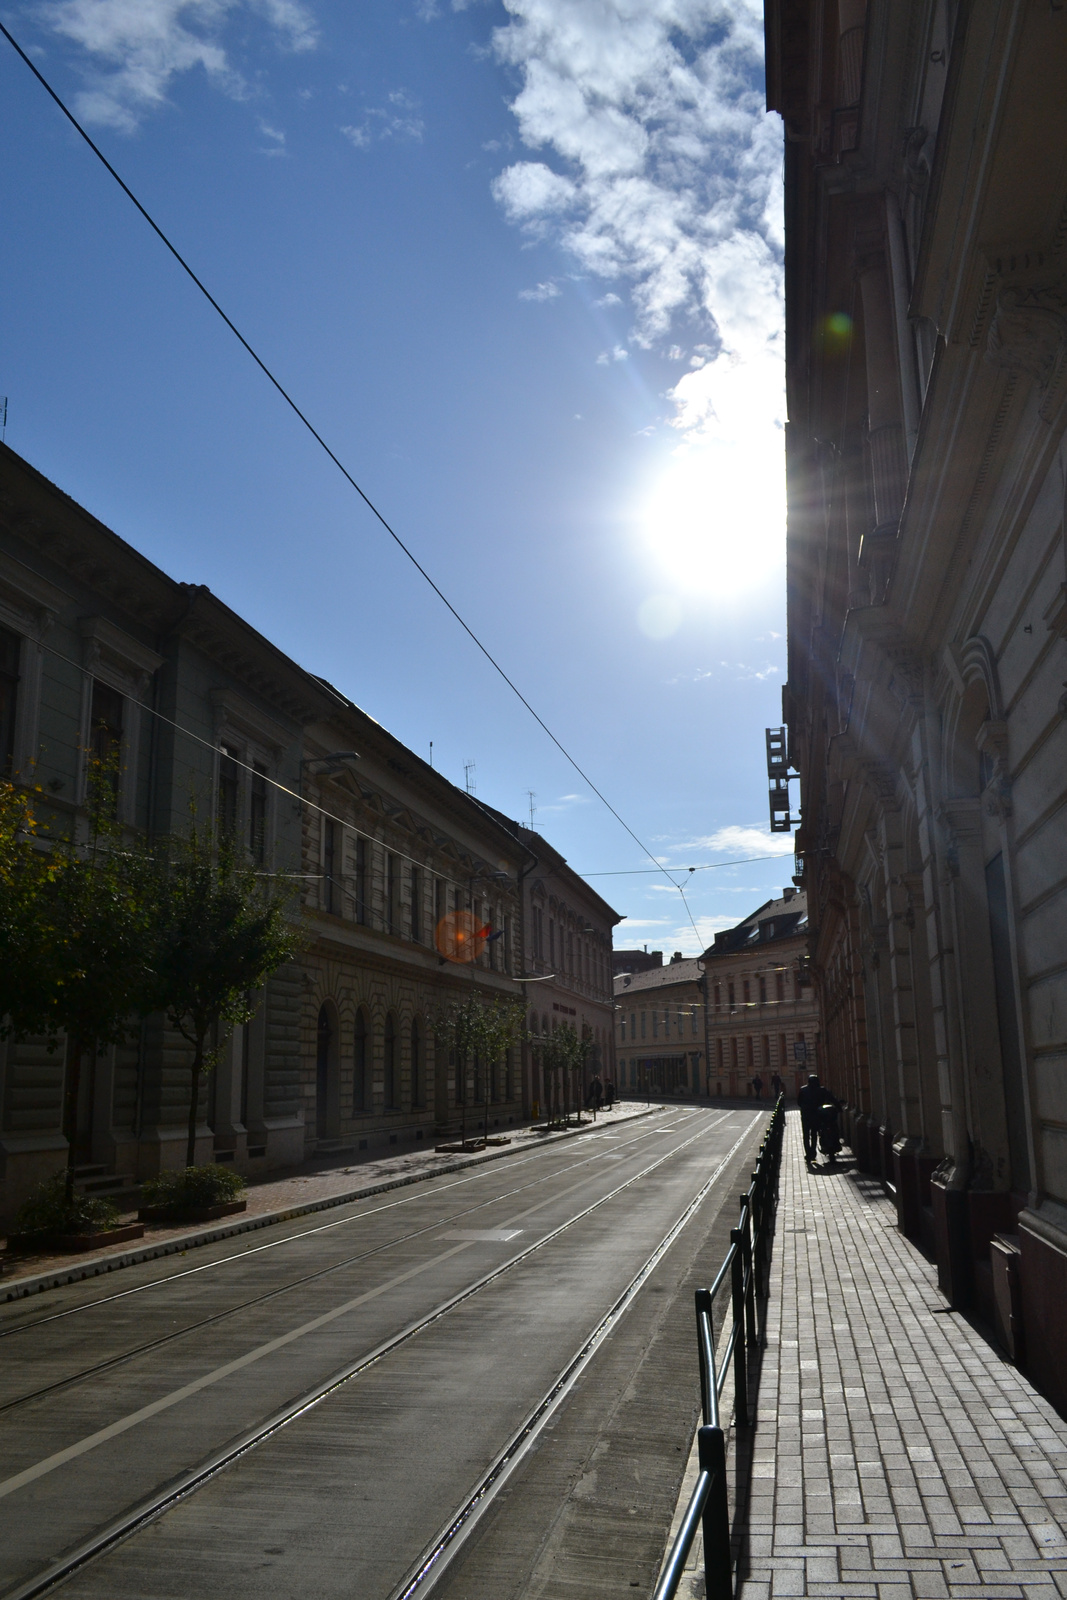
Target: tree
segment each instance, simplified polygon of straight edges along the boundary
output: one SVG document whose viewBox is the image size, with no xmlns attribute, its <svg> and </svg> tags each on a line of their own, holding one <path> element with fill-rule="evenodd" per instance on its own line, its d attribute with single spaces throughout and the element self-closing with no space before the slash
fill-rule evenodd
<svg viewBox="0 0 1067 1600">
<path fill-rule="evenodd" d="M 487 1001 L 472 991 L 463 1000 L 455 999 L 436 1015 L 433 1025 L 436 1041 L 455 1054 L 457 1075 L 463 1075 L 464 1089 L 461 1099 L 461 1142 L 466 1143 L 466 1076 L 470 1064 L 478 1059 L 486 1065 L 485 1105 L 485 1134 L 488 1127 L 488 1073 L 506 1049 L 520 1038 L 524 1020 L 524 1007 L 520 1001 L 500 1000 Z"/>
<path fill-rule="evenodd" d="M 250 1020 L 254 1011 L 250 996 L 272 972 L 295 954 L 299 939 L 287 913 L 291 896 L 272 888 L 268 879 L 256 872 L 233 840 L 198 825 L 194 814 L 188 835 L 171 840 L 158 856 L 154 877 L 151 973 L 147 1009 L 163 1011 L 192 1048 L 186 1165 L 194 1165 L 200 1077 L 215 1066 L 224 1031 Z"/>
<path fill-rule="evenodd" d="M 547 1082 L 557 1091 L 554 1097 L 557 1120 L 562 1109 L 563 1120 L 569 1121 L 571 1090 L 573 1086 L 578 1111 L 580 1116 L 581 1100 L 577 1075 L 582 1072 L 594 1046 L 593 1038 L 586 1034 L 580 1036 L 572 1023 L 561 1024 L 548 1035 L 529 1035 L 529 1041 L 539 1051 L 542 1067 Z M 549 1121 L 553 1120 L 550 1102 Z M 559 1075 L 558 1086 L 555 1074 Z"/>
<path fill-rule="evenodd" d="M 0 1036 L 5 1037 L 47 1032 L 54 1000 L 55 964 L 47 958 L 49 944 L 46 919 L 45 892 L 55 870 L 50 858 L 35 840 L 38 831 L 31 793 L 10 783 L 0 781 Z"/>
<path fill-rule="evenodd" d="M 69 836 L 55 844 L 37 892 L 42 919 L 36 928 L 41 941 L 26 963 L 32 986 L 43 988 L 48 1000 L 42 1032 L 67 1035 L 64 1118 L 68 1139 L 66 1195 L 72 1201 L 77 1154 L 77 1112 L 84 1058 L 94 1061 L 102 1048 L 125 1041 L 147 994 L 152 902 L 149 859 L 141 847 L 128 848 L 114 816 L 114 762 L 93 758 L 87 766 L 87 837 L 79 839 L 76 822 Z M 17 1023 L 21 1032 L 38 1031 L 24 1014 Z"/>
</svg>

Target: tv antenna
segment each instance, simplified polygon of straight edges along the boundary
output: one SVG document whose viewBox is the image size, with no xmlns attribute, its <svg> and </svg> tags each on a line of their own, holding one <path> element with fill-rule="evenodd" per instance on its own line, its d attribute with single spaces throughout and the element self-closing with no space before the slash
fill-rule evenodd
<svg viewBox="0 0 1067 1600">
<path fill-rule="evenodd" d="M 529 803 L 530 831 L 534 832 L 535 804 L 536 792 L 529 788 L 525 793 L 527 794 Z"/>
<path fill-rule="evenodd" d="M 469 760 L 464 763 L 465 782 L 466 794 L 473 796 L 476 794 L 476 782 L 475 778 L 476 764 L 474 760 Z"/>
</svg>

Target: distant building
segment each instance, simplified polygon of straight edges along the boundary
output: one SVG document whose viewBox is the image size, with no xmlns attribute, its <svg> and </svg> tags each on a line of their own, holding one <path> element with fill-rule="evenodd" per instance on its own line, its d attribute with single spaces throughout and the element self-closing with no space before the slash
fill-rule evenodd
<svg viewBox="0 0 1067 1600">
<path fill-rule="evenodd" d="M 667 965 L 615 978 L 616 1038 L 621 1083 L 629 1094 L 748 1096 L 758 1074 L 769 1098 L 771 1076 L 777 1072 L 791 1095 L 808 1072 L 819 1068 L 818 1012 L 807 974 L 807 910 L 805 896 L 787 888 L 780 899 L 768 901 L 735 927 L 722 931 L 699 959 L 675 954 Z"/>
<path fill-rule="evenodd" d="M 701 961 L 676 955 L 669 964 L 631 973 L 625 972 L 615 978 L 616 1037 L 620 1093 L 632 1096 L 648 1093 L 657 1096 L 706 1094 L 704 1010 Z"/>
<path fill-rule="evenodd" d="M 787 888 L 780 898 L 765 903 L 736 927 L 720 932 L 701 960 L 706 974 L 711 1094 L 748 1095 L 755 1076 L 762 1078 L 764 1095 L 770 1096 L 770 1079 L 776 1072 L 792 1095 L 809 1072 L 820 1070 L 819 1012 L 808 974 L 808 923 L 806 895 Z"/>
<path fill-rule="evenodd" d="M 642 950 L 612 950 L 612 967 L 613 977 L 624 973 L 637 973 L 644 972 L 663 966 L 663 951 L 648 951 L 647 946 Z"/>
</svg>

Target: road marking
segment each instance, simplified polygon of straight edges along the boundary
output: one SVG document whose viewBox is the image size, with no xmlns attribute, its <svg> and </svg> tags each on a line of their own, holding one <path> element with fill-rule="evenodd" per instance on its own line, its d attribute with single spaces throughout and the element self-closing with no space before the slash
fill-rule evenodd
<svg viewBox="0 0 1067 1600">
<path fill-rule="evenodd" d="M 471 1242 L 496 1242 L 505 1243 L 518 1236 L 524 1230 L 518 1229 L 505 1229 L 501 1230 L 454 1230 L 438 1235 L 439 1240 L 461 1240 Z"/>
</svg>

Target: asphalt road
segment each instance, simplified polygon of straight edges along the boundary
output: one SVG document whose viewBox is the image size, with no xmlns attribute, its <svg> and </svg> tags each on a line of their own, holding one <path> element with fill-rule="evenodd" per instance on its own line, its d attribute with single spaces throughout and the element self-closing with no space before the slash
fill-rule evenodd
<svg viewBox="0 0 1067 1600">
<path fill-rule="evenodd" d="M 401 1591 L 423 1557 L 642 1270 L 648 1272 L 603 1343 L 615 1347 L 628 1323 L 642 1359 L 640 1307 L 684 1277 L 766 1119 L 753 1113 L 685 1107 L 526 1155 L 288 1224 L 125 1271 L 108 1289 L 96 1279 L 10 1306 L 0 1316 L 0 1597 L 16 1594 L 85 1541 L 276 1417 L 280 1425 L 167 1509 L 63 1580 L 63 1596 L 259 1600 L 308 1595 L 383 1600 Z M 663 1242 L 719 1167 L 723 1175 L 667 1251 Z M 292 1404 L 355 1368 L 360 1369 L 290 1420 Z M 629 1380 L 621 1370 L 602 1395 L 606 1416 Z M 492 1518 L 498 1547 L 506 1527 L 504 1490 Z M 557 1431 L 574 1397 L 568 1389 L 548 1419 Z M 453 1566 L 470 1569 L 476 1529 Z M 542 1448 L 536 1435 L 517 1452 L 516 1462 Z"/>
</svg>

